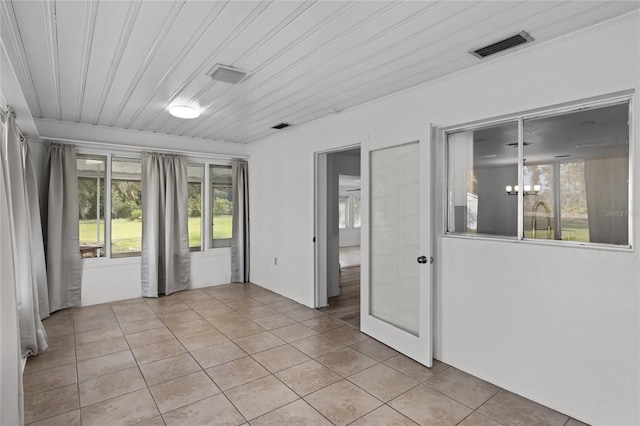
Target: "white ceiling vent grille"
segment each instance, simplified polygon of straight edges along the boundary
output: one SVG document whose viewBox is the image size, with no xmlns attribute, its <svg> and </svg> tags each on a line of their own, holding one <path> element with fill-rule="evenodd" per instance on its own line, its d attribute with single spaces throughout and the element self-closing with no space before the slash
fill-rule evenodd
<svg viewBox="0 0 640 426">
<path fill-rule="evenodd" d="M 217 63 L 207 75 L 210 75 L 213 80 L 231 84 L 236 84 L 244 80 L 248 76 L 248 72 L 229 66 L 218 64 Z"/>
<path fill-rule="evenodd" d="M 523 31 L 509 37 L 505 38 L 483 47 L 470 51 L 471 54 L 481 59 L 491 55 L 493 55 L 508 49 L 533 41 L 533 39 L 527 32 Z"/>
</svg>

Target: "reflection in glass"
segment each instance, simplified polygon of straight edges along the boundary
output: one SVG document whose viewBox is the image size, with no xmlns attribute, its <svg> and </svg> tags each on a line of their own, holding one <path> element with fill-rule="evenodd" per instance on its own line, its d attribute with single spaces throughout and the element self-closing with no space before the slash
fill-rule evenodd
<svg viewBox="0 0 640 426">
<path fill-rule="evenodd" d="M 84 155 L 78 154 L 76 159 L 77 167 L 79 213 L 79 231 L 80 257 L 105 257 L 104 243 L 105 239 L 105 228 L 104 224 L 105 202 L 106 156 Z"/>
</svg>

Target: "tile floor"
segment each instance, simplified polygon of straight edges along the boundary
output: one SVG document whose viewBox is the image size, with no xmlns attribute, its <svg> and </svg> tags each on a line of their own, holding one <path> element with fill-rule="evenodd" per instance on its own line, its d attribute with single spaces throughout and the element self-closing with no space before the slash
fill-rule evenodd
<svg viewBox="0 0 640 426">
<path fill-rule="evenodd" d="M 183 292 L 157 299 L 137 299 L 58 312 L 44 322 L 50 341 L 50 349 L 28 360 L 24 373 L 25 423 L 41 425 L 110 425 L 129 424 L 152 425 L 348 425 L 534 425 L 579 425 L 579 422 L 439 362 L 428 369 L 359 332 L 356 328 L 252 284 L 232 284 Z"/>
</svg>

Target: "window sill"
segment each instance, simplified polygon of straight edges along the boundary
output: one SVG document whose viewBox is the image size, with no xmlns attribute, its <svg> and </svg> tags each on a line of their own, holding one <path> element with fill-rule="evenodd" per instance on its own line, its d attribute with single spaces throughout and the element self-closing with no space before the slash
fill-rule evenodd
<svg viewBox="0 0 640 426">
<path fill-rule="evenodd" d="M 530 245 L 535 246 L 545 246 L 563 248 L 595 250 L 614 252 L 634 253 L 635 249 L 631 245 L 625 246 L 616 246 L 605 244 L 567 241 L 549 240 L 517 239 L 514 237 L 493 237 L 484 235 L 462 234 L 455 234 L 445 233 L 440 236 L 445 238 L 469 240 L 488 241 L 493 242 Z"/>
</svg>

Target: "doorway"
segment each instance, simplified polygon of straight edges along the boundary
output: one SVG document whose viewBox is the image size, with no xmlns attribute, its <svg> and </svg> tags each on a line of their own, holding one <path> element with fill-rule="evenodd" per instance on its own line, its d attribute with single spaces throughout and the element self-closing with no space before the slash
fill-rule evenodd
<svg viewBox="0 0 640 426">
<path fill-rule="evenodd" d="M 360 228 L 361 224 L 360 205 L 360 147 L 352 147 L 316 154 L 316 306 L 325 313 L 360 328 Z"/>
</svg>

